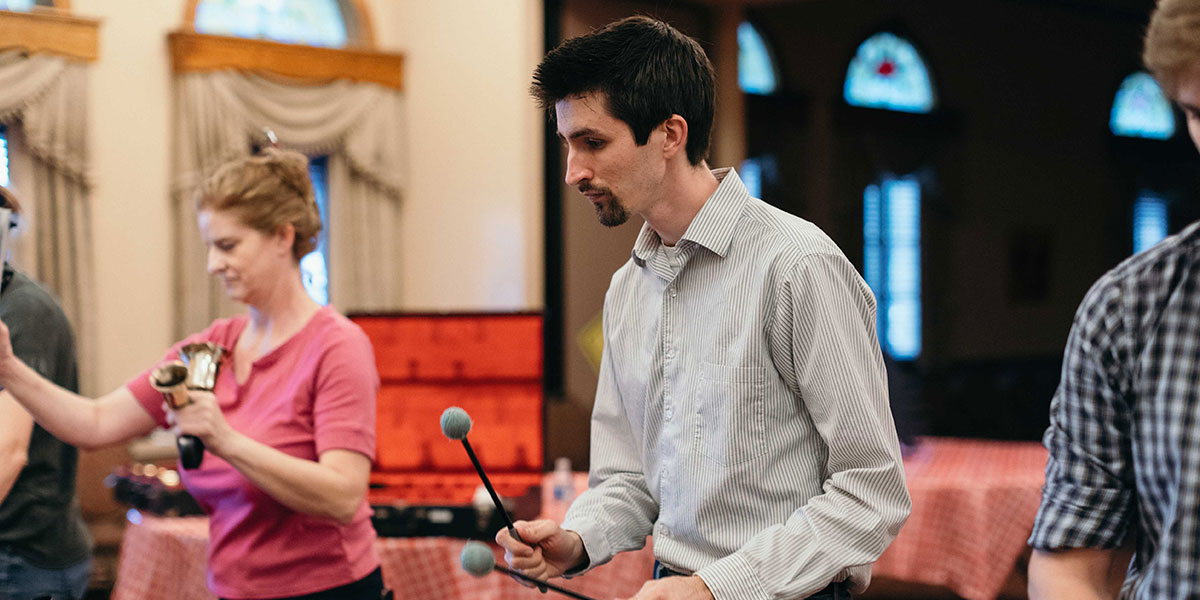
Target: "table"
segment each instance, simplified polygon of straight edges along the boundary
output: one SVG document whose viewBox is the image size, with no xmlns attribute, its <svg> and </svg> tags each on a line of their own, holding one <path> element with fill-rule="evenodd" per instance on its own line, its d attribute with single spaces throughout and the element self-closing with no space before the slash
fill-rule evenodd
<svg viewBox="0 0 1200 600">
<path fill-rule="evenodd" d="M 126 525 L 112 600 L 215 600 L 216 596 L 207 590 L 205 575 L 208 523 L 207 517 L 160 517 L 142 515 L 139 522 Z M 396 592 L 396 600 L 448 599 L 515 600 L 545 600 L 547 596 L 517 583 L 508 577 L 496 573 L 478 579 L 462 570 L 459 557 L 466 539 L 432 538 L 379 538 L 376 543 L 385 585 Z M 651 574 L 654 560 L 649 538 L 645 549 L 622 554 L 584 576 L 569 580 L 555 579 L 555 584 L 597 599 L 624 598 L 634 595 Z M 552 481 L 548 473 L 543 482 L 543 506 L 549 510 Z M 586 488 L 587 473 L 575 473 L 575 487 L 578 492 Z M 498 564 L 504 565 L 502 553 L 494 546 Z M 556 517 L 561 521 L 561 515 L 544 514 L 543 517 Z"/>
<path fill-rule="evenodd" d="M 923 438 L 915 454 L 905 460 L 906 477 L 913 504 L 912 513 L 896 539 L 875 564 L 872 577 L 894 579 L 912 583 L 943 587 L 968 600 L 984 600 L 996 598 L 1027 547 L 1026 543 L 1040 502 L 1047 452 L 1040 443 L 944 438 Z"/>
<path fill-rule="evenodd" d="M 995 599 L 1022 554 L 1039 503 L 1046 453 L 1041 444 L 925 437 L 914 455 L 904 461 L 914 511 L 897 538 L 875 565 L 872 576 L 944 588 L 968 600 Z M 125 533 L 113 600 L 213 600 L 204 580 L 207 521 L 204 517 L 164 518 L 145 516 L 140 524 L 129 524 Z M 377 541 L 385 583 L 397 592 L 397 599 L 474 598 L 497 600 L 547 598 L 498 574 L 476 579 L 461 570 L 458 557 L 465 541 L 451 538 L 382 538 Z M 646 548 L 637 552 L 625 553 L 582 577 L 556 583 L 597 599 L 631 597 L 648 577 L 654 560 L 649 539 Z M 582 489 L 583 474 L 577 474 L 577 489 Z"/>
<path fill-rule="evenodd" d="M 201 517 L 168 518 L 145 516 L 140 524 L 131 524 L 126 528 L 116 585 L 112 596 L 113 600 L 215 600 L 205 583 L 205 553 L 208 536 L 207 518 Z M 526 588 L 499 573 L 476 579 L 461 569 L 458 557 L 466 540 L 448 538 L 380 538 L 377 542 L 385 584 L 395 591 L 397 600 L 417 599 L 472 598 L 495 600 L 546 599 L 537 590 Z M 647 578 L 654 560 L 650 553 L 628 553 L 580 578 L 554 583 L 595 598 L 631 597 Z M 503 556 L 497 550 L 497 563 L 503 565 Z"/>
</svg>

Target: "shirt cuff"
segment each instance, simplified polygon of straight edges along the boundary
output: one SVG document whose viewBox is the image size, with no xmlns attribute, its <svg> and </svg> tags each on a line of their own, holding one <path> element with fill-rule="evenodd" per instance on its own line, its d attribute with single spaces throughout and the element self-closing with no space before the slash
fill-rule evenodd
<svg viewBox="0 0 1200 600">
<path fill-rule="evenodd" d="M 580 537 L 584 546 L 584 550 L 588 560 L 588 564 L 577 570 L 573 570 L 562 574 L 566 579 L 583 574 L 596 567 L 609 561 L 613 557 L 612 547 L 599 523 L 593 519 L 582 517 L 565 520 L 561 526 L 564 530 L 576 532 Z"/>
<path fill-rule="evenodd" d="M 1102 549 L 1119 547 L 1124 541 L 1134 519 L 1133 493 L 1126 489 L 1102 488 L 1048 481 L 1044 488 L 1042 504 L 1037 515 L 1028 543 L 1034 549 L 1052 551 L 1079 548 L 1095 548 Z"/>
<path fill-rule="evenodd" d="M 703 580 L 716 600 L 734 599 L 743 600 L 770 600 L 771 596 L 762 587 L 749 563 L 739 553 L 734 553 L 704 567 L 695 573 Z"/>
<path fill-rule="evenodd" d="M 162 393 L 155 389 L 150 383 L 148 378 L 151 371 L 148 371 L 126 383 L 126 387 L 135 398 L 139 404 L 152 418 L 158 427 L 166 428 L 170 427 L 166 418 L 166 413 L 163 407 L 165 403 Z"/>
</svg>

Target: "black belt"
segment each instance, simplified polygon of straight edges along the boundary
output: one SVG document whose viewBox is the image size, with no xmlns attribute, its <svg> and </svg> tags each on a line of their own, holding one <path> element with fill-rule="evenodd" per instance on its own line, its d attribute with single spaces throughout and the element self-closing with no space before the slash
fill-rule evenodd
<svg viewBox="0 0 1200 600">
<path fill-rule="evenodd" d="M 845 582 L 832 582 L 827 586 L 811 595 L 809 597 L 824 597 L 835 598 L 839 600 L 843 598 L 850 599 L 847 586 Z M 676 571 L 667 567 L 660 562 L 656 560 L 654 565 L 653 574 L 653 579 L 660 579 L 665 577 L 680 576 L 688 576 L 687 574 Z"/>
</svg>

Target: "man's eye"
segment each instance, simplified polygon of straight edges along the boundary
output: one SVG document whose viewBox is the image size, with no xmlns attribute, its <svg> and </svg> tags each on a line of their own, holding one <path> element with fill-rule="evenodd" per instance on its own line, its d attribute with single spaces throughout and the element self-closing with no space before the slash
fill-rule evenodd
<svg viewBox="0 0 1200 600">
<path fill-rule="evenodd" d="M 586 142 L 587 146 L 592 149 L 597 149 L 601 148 L 605 144 L 603 140 L 592 139 L 588 139 Z"/>
</svg>

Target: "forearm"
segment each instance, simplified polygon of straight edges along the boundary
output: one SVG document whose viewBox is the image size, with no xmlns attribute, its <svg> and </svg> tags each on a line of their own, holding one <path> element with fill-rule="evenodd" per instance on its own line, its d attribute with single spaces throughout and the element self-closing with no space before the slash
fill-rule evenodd
<svg viewBox="0 0 1200 600">
<path fill-rule="evenodd" d="M 572 567 L 585 563 L 579 573 L 605 563 L 618 553 L 643 548 L 658 515 L 658 505 L 649 494 L 640 474 L 623 474 L 609 477 L 579 496 L 571 505 L 562 526 L 580 537 L 584 551 Z"/>
<path fill-rule="evenodd" d="M 226 447 L 219 450 L 219 454 L 254 484 L 289 509 L 304 514 L 329 518 L 344 524 L 350 522 L 361 504 L 367 488 L 366 478 L 342 472 L 328 464 L 294 457 L 235 431 Z M 368 472 L 370 459 L 361 456 Z"/>
<path fill-rule="evenodd" d="M 43 377 L 19 359 L 12 358 L 1 376 L 0 382 L 8 393 L 43 427 L 59 439 L 71 445 L 85 449 L 100 447 L 119 440 L 108 439 L 108 430 L 98 417 L 96 403 L 56 385 Z"/>
<path fill-rule="evenodd" d="M 591 431 L 589 488 L 572 503 L 563 524 L 564 528 L 575 530 L 582 538 L 591 568 L 610 560 L 616 553 L 642 547 L 659 515 L 659 506 L 647 484 L 641 452 L 642 442 L 626 418 L 610 350 L 613 345 L 606 339 L 602 355 L 600 372 L 591 424 Z"/>
<path fill-rule="evenodd" d="M 33 421 L 28 412 L 18 405 L 9 393 L 0 391 L 0 421 L 3 425 L 0 429 L 0 504 L 4 501 L 28 460 L 28 449 L 32 435 Z"/>
<path fill-rule="evenodd" d="M 589 489 L 576 498 L 568 510 L 562 526 L 579 534 L 586 549 L 589 569 L 605 563 L 617 553 L 642 548 L 659 514 L 659 506 L 648 487 L 637 448 L 626 422 L 621 418 L 612 398 L 603 398 L 599 394 L 592 422 L 591 466 Z"/>
<path fill-rule="evenodd" d="M 1118 597 L 1116 593 L 1106 593 L 1102 587 L 1098 587 L 1092 582 L 1069 579 L 1050 577 L 1035 579 L 1031 576 L 1029 583 L 1028 592 L 1030 600 L 1050 600 L 1066 598 L 1077 600 L 1114 600 Z"/>
<path fill-rule="evenodd" d="M 1057 552 L 1034 550 L 1029 567 L 1029 593 L 1031 600 L 1046 600 L 1064 598 L 1087 600 L 1117 599 L 1133 551 L 1130 547 L 1107 549 L 1073 549 Z"/>
<path fill-rule="evenodd" d="M 782 523 L 770 526 L 754 534 L 735 552 L 700 569 L 697 574 L 702 577 L 717 598 L 767 599 L 805 597 L 823 588 L 847 569 L 870 564 L 880 556 L 894 537 L 907 516 L 911 506 L 901 478 L 897 478 L 889 465 L 834 474 L 825 484 L 826 492 L 814 497 L 796 510 Z"/>
<path fill-rule="evenodd" d="M 0 504 L 2 504 L 11 490 L 21 471 L 27 462 L 27 453 L 14 451 L 0 451 Z"/>
</svg>

